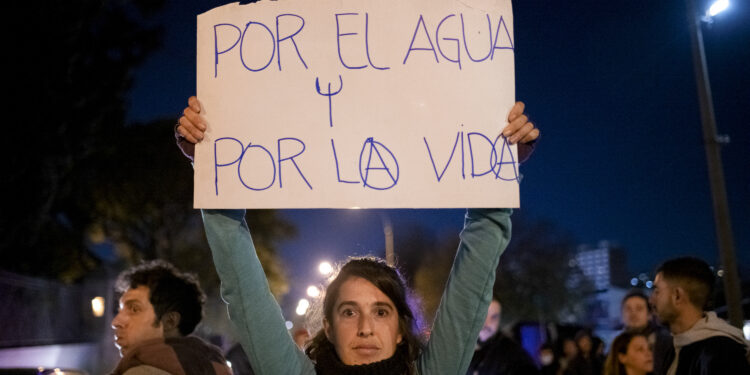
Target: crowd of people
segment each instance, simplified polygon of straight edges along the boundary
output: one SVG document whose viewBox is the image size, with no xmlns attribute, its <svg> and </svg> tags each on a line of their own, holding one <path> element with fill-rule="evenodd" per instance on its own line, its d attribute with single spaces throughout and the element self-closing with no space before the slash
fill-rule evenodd
<svg viewBox="0 0 750 375">
<path fill-rule="evenodd" d="M 633 290 L 622 299 L 621 306 L 623 329 L 605 350 L 605 343 L 586 329 L 579 330 L 575 335 L 541 345 L 535 359 L 514 339 L 500 329 L 502 305 L 498 297 L 493 295 L 476 341 L 466 375 L 473 375 L 622 375 L 673 374 L 750 374 L 748 344 L 741 332 L 702 308 L 710 294 L 713 276 L 707 264 L 699 259 L 687 257 L 666 261 L 657 272 L 657 288 L 649 298 L 642 290 Z M 116 281 L 116 290 L 120 295 L 120 310 L 111 323 L 115 333 L 115 344 L 123 357 L 113 374 L 228 374 L 243 375 L 254 374 L 251 357 L 238 344 L 223 357 L 220 349 L 191 334 L 202 318 L 205 297 L 194 275 L 181 272 L 167 262 L 155 259 L 124 271 Z M 398 300 L 390 309 L 410 311 L 406 295 L 400 296 L 394 290 L 406 290 L 398 273 L 379 280 L 381 270 L 394 270 L 379 260 L 371 258 L 359 258 L 346 263 L 329 299 L 339 300 L 343 294 L 352 292 L 345 282 L 352 277 L 372 277 L 358 281 L 373 280 L 376 289 L 383 287 L 385 296 Z M 333 366 L 344 365 L 334 345 L 323 330 L 315 337 L 294 334 L 295 344 L 300 353 L 317 350 L 317 361 L 334 361 Z M 408 367 L 396 366 L 387 358 L 374 362 L 381 365 L 375 372 L 359 371 L 367 367 L 360 363 L 353 372 L 338 368 L 331 373 L 378 373 L 399 374 L 409 373 Z M 400 355 L 409 356 L 409 350 L 420 353 L 419 337 L 399 337 L 396 347 L 406 339 L 413 343 L 392 350 L 404 350 Z M 353 361 L 360 359 L 354 349 L 353 357 L 343 357 Z M 345 298 L 356 300 L 357 296 L 349 294 Z M 356 328 L 354 337 L 361 337 Z M 399 319 L 397 325 L 408 323 Z M 397 327 L 389 332 L 399 332 Z"/>
<path fill-rule="evenodd" d="M 750 374 L 750 347 L 741 330 L 730 325 L 705 308 L 709 302 L 715 279 L 710 267 L 702 260 L 690 256 L 667 260 L 657 270 L 654 292 L 648 297 L 640 288 L 627 293 L 621 302 L 623 330 L 609 345 L 586 329 L 579 330 L 573 337 L 563 337 L 556 341 L 543 344 L 538 351 L 538 365 L 518 344 L 497 329 L 501 304 L 496 297 L 490 307 L 468 374 L 472 375 L 493 374 L 513 375 L 528 374 L 557 375 L 622 375 L 727 374 Z"/>
<path fill-rule="evenodd" d="M 704 261 L 688 257 L 666 261 L 657 271 L 651 297 L 634 291 L 622 301 L 625 329 L 612 343 L 605 358 L 605 344 L 586 330 L 555 345 L 548 343 L 539 347 L 539 364 L 517 342 L 499 329 L 502 309 L 501 301 L 492 293 L 499 258 L 510 240 L 510 209 L 469 209 L 451 272 L 428 338 L 419 325 L 419 311 L 399 270 L 376 257 L 356 257 L 343 263 L 322 297 L 321 328 L 299 345 L 288 332 L 279 305 L 271 294 L 242 210 L 202 210 L 203 220 L 214 263 L 222 283 L 221 293 L 242 348 L 229 354 L 247 360 L 230 367 L 219 349 L 191 334 L 200 321 L 205 297 L 194 277 L 162 261 L 151 261 L 125 271 L 119 278 L 120 310 L 111 323 L 122 359 L 112 374 L 136 375 L 155 374 L 239 374 L 243 371 L 256 374 L 430 374 L 482 375 L 487 374 L 623 375 L 656 374 L 750 374 L 749 347 L 741 332 L 705 309 L 715 281 L 712 271 Z M 197 98 L 191 97 L 177 128 L 178 144 L 186 155 L 192 158 L 192 145 L 200 141 L 207 128 Z M 540 133 L 529 120 L 520 101 L 512 108 L 502 132 L 511 141 L 527 146 L 537 139 Z M 649 318 L 652 311 L 660 325 Z"/>
</svg>

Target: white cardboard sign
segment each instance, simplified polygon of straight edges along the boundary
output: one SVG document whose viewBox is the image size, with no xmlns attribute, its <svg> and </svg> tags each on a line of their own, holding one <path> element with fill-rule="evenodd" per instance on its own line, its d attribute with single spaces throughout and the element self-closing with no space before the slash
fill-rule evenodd
<svg viewBox="0 0 750 375">
<path fill-rule="evenodd" d="M 248 5 L 226 4 L 198 16 L 197 43 L 197 91 L 208 126 L 205 138 L 196 148 L 194 205 L 198 208 L 410 208 L 519 207 L 517 150 L 499 135 L 515 99 L 513 21 L 510 0 L 266 0 Z"/>
</svg>

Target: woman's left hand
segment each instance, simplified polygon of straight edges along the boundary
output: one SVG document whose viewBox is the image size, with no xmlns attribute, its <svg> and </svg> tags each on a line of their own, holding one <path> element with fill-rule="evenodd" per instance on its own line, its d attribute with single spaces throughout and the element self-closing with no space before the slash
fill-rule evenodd
<svg viewBox="0 0 750 375">
<path fill-rule="evenodd" d="M 534 141 L 539 137 L 540 133 L 539 129 L 536 128 L 533 123 L 529 121 L 528 116 L 524 114 L 525 104 L 519 101 L 515 103 L 510 112 L 508 118 L 508 123 L 502 131 L 503 136 L 507 139 L 510 144 L 523 143 L 528 143 Z"/>
</svg>

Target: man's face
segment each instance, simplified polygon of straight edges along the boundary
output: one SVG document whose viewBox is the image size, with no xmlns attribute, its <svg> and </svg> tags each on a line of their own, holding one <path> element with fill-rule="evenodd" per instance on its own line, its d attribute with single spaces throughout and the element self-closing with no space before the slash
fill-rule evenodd
<svg viewBox="0 0 750 375">
<path fill-rule="evenodd" d="M 164 338 L 164 329 L 161 323 L 156 324 L 156 316 L 153 306 L 149 300 L 150 291 L 148 287 L 141 285 L 136 288 L 127 290 L 121 297 L 119 303 L 119 311 L 112 321 L 112 327 L 115 331 L 115 345 L 119 349 L 121 357 L 125 355 L 133 348 L 139 344 L 147 340 L 160 338 Z"/>
<path fill-rule="evenodd" d="M 498 330 L 499 325 L 501 316 L 501 306 L 499 302 L 495 300 L 492 300 L 489 306 L 488 311 L 483 327 L 480 332 L 478 337 L 479 342 L 485 342 L 493 336 Z"/>
<path fill-rule="evenodd" d="M 325 332 L 328 338 L 333 344 L 339 357 L 344 364 L 349 365 L 367 364 L 390 358 L 395 353 L 397 346 L 402 340 L 402 335 L 399 328 L 398 313 L 391 299 L 369 281 L 358 277 L 352 277 L 343 283 L 340 288 L 338 298 L 334 305 L 332 322 L 324 321 Z"/>
<path fill-rule="evenodd" d="M 678 313 L 674 305 L 674 302 L 672 298 L 674 292 L 672 286 L 666 281 L 661 273 L 659 273 L 655 276 L 653 293 L 650 298 L 650 303 L 652 306 L 654 312 L 661 323 L 668 324 L 674 322 L 678 315 Z"/>
<path fill-rule="evenodd" d="M 622 316 L 623 322 L 626 328 L 637 329 L 645 328 L 648 324 L 649 316 L 647 301 L 638 296 L 633 296 L 624 301 L 622 308 Z"/>
</svg>

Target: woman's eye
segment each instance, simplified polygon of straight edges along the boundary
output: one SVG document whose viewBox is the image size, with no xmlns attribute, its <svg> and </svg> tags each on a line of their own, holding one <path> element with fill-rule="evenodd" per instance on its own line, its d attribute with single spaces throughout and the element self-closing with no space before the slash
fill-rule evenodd
<svg viewBox="0 0 750 375">
<path fill-rule="evenodd" d="M 341 314 L 346 317 L 350 317 L 355 315 L 354 311 L 350 309 L 344 309 L 346 310 L 342 310 Z"/>
<path fill-rule="evenodd" d="M 384 309 L 378 309 L 377 311 L 377 315 L 381 317 L 389 316 L 388 315 L 388 310 Z"/>
</svg>

